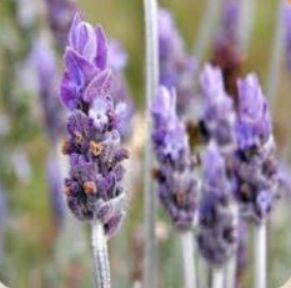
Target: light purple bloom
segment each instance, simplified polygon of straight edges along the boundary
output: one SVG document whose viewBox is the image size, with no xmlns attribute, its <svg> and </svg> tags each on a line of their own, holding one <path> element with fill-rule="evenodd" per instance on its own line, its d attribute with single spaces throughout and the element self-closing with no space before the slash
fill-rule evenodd
<svg viewBox="0 0 291 288">
<path fill-rule="evenodd" d="M 262 93 L 257 77 L 251 73 L 245 80 L 238 81 L 239 91 L 239 108 L 237 128 L 238 149 L 234 156 L 234 170 L 237 182 L 236 196 L 240 204 L 240 207 L 243 214 L 250 217 L 258 223 L 268 215 L 277 196 L 279 184 L 278 167 L 275 152 L 276 148 L 272 132 L 272 126 L 269 107 Z"/>
<path fill-rule="evenodd" d="M 185 51 L 184 44 L 177 28 L 169 11 L 160 8 L 159 13 L 159 48 L 160 70 L 160 84 L 165 86 L 170 89 L 176 89 L 177 95 L 177 110 L 180 115 L 188 112 L 190 103 L 195 100 L 195 95 L 193 87 L 195 74 L 197 69 L 195 60 L 192 56 L 188 56 Z"/>
<path fill-rule="evenodd" d="M 210 65 L 206 65 L 201 75 L 200 79 L 202 91 L 204 98 L 203 121 L 210 138 L 214 139 L 221 148 L 235 147 L 236 143 L 235 136 L 235 129 L 236 117 L 232 100 L 227 94 L 224 89 L 223 80 L 221 70 Z"/>
<path fill-rule="evenodd" d="M 106 235 L 112 236 L 118 229 L 125 213 L 125 206 L 126 194 L 122 186 L 122 180 L 125 172 L 122 163 L 128 156 L 128 151 L 121 147 L 121 138 L 118 126 L 120 120 L 117 108 L 117 104 L 111 93 L 112 74 L 111 69 L 107 67 L 107 42 L 103 31 L 99 26 L 95 29 L 76 15 L 70 32 L 69 45 L 66 50 L 65 62 L 66 66 L 62 86 L 62 97 L 64 104 L 71 110 L 67 128 L 69 137 L 64 146 L 64 152 L 70 156 L 70 175 L 65 181 L 68 204 L 73 213 L 81 220 L 91 220 L 96 219 L 103 223 Z"/>
<path fill-rule="evenodd" d="M 186 230 L 191 229 L 196 210 L 198 189 L 198 181 L 195 175 L 195 163 L 191 153 L 184 124 L 178 118 L 176 111 L 176 96 L 174 91 L 168 91 L 165 87 L 161 87 L 156 98 L 155 98 L 151 108 L 153 123 L 153 130 L 152 139 L 158 163 L 158 167 L 155 174 L 155 177 L 158 183 L 158 192 L 161 203 L 166 210 L 176 229 L 181 230 Z"/>
<path fill-rule="evenodd" d="M 55 56 L 53 52 L 48 45 L 46 45 L 40 41 L 37 41 L 34 46 L 30 58 L 30 60 L 33 66 L 36 71 L 38 80 L 38 86 L 40 98 L 44 114 L 44 120 L 47 131 L 50 138 L 54 143 L 60 137 L 64 130 L 65 125 L 63 117 L 63 110 L 59 99 L 57 93 L 57 85 L 56 81 L 57 75 L 56 61 Z"/>
<path fill-rule="evenodd" d="M 79 14 L 76 14 L 73 21 L 69 36 L 69 43 L 66 49 L 64 60 L 65 62 L 65 72 L 63 78 L 61 90 L 62 99 L 64 103 L 70 110 L 81 106 L 84 107 L 92 104 L 97 97 L 105 97 L 110 93 L 112 79 L 111 70 L 107 68 L 107 41 L 103 30 L 100 26 L 95 28 L 81 19 Z"/>
<path fill-rule="evenodd" d="M 202 255 L 211 265 L 218 266 L 223 266 L 232 255 L 236 253 L 237 245 L 238 231 L 235 205 L 233 195 L 233 184 L 229 180 L 226 173 L 226 166 L 223 158 L 220 154 L 218 146 L 213 141 L 209 146 L 207 151 L 203 159 L 203 172 L 202 197 L 199 212 L 199 229 L 197 237 L 199 250 Z"/>
</svg>

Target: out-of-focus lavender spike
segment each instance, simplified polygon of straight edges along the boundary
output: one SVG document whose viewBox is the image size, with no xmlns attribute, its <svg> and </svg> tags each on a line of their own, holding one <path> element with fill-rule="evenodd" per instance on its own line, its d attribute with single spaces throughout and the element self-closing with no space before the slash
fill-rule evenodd
<svg viewBox="0 0 291 288">
<path fill-rule="evenodd" d="M 239 98 L 239 107 L 237 128 L 238 150 L 234 158 L 234 166 L 237 182 L 236 196 L 239 202 L 242 213 L 254 220 L 256 225 L 254 246 L 255 276 L 255 287 L 262 288 L 267 287 L 267 233 L 266 220 L 277 197 L 279 185 L 278 168 L 275 153 L 276 148 L 273 136 L 271 118 L 268 104 L 262 93 L 260 85 L 256 76 L 252 74 L 243 79 L 238 82 Z"/>
<path fill-rule="evenodd" d="M 188 143 L 188 139 L 184 124 L 177 118 L 176 111 L 176 99 L 175 92 L 168 91 L 165 87 L 161 87 L 156 98 L 153 103 L 152 107 L 153 127 L 153 132 L 152 136 L 155 152 L 158 160 L 159 166 L 155 173 L 155 177 L 159 185 L 159 196 L 160 200 L 170 217 L 176 229 L 180 231 L 190 230 L 192 226 L 197 205 L 198 185 L 198 181 L 194 173 L 195 164 L 191 158 L 190 148 Z"/>
<path fill-rule="evenodd" d="M 63 188 L 60 170 L 58 164 L 57 159 L 52 155 L 51 154 L 47 161 L 47 179 L 48 183 L 49 195 L 51 206 L 52 213 L 53 215 L 54 221 L 57 227 L 61 227 L 64 221 L 65 217 L 65 201 L 63 192 Z"/>
<path fill-rule="evenodd" d="M 170 12 L 164 9 L 159 9 L 159 43 L 160 47 L 159 51 L 160 69 L 160 84 L 165 86 L 170 89 L 176 89 L 177 97 L 177 110 L 180 115 L 188 112 L 190 104 L 194 101 L 195 94 L 194 93 L 194 76 L 197 68 L 195 59 L 187 54 L 185 50 L 183 41 L 175 24 Z"/>
<path fill-rule="evenodd" d="M 70 162 L 70 174 L 65 180 L 65 190 L 69 208 L 79 220 L 90 221 L 92 228 L 92 242 L 96 267 L 97 281 L 100 287 L 107 288 L 111 287 L 110 271 L 107 250 L 107 238 L 113 236 L 119 229 L 124 218 L 126 207 L 126 194 L 122 182 L 125 171 L 123 163 L 128 156 L 128 151 L 121 146 L 120 134 L 118 130 L 119 115 L 117 113 L 117 104 L 111 95 L 112 79 L 112 72 L 108 65 L 108 48 L 106 36 L 101 26 L 94 27 L 82 20 L 79 14 L 75 14 L 69 34 L 69 39 L 64 58 L 65 66 L 61 87 L 61 98 L 63 103 L 70 112 L 67 125 L 68 139 L 64 142 L 63 152 L 69 156 Z"/>
<path fill-rule="evenodd" d="M 119 115 L 118 129 L 120 133 L 123 141 L 129 138 L 132 132 L 132 125 L 135 108 L 133 100 L 130 94 L 126 80 L 124 75 L 124 71 L 126 67 L 127 63 L 127 54 L 121 44 L 115 40 L 114 40 L 109 43 L 108 50 L 108 64 L 111 68 L 113 73 L 112 96 L 114 100 L 117 104 L 117 112 Z"/>
<path fill-rule="evenodd" d="M 240 75 L 242 63 L 242 56 L 238 32 L 240 15 L 241 13 L 240 8 L 241 2 L 234 0 L 226 0 L 223 7 L 221 22 L 221 26 L 217 36 L 214 43 L 214 54 L 212 59 L 212 63 L 216 66 L 219 66 L 222 71 L 225 88 L 228 94 L 236 100 L 237 98 L 237 89 L 236 82 L 239 75 Z"/>
<path fill-rule="evenodd" d="M 73 17 L 77 10 L 76 5 L 74 0 L 45 0 L 47 7 L 47 15 L 49 24 L 52 31 L 58 47 L 63 51 L 67 43 L 67 35 L 71 25 Z"/>
<path fill-rule="evenodd" d="M 220 10 L 221 2 L 223 0 L 208 0 L 208 2 L 202 19 L 198 33 L 197 39 L 195 39 L 195 42 L 194 55 L 196 59 L 197 63 L 197 67 L 200 67 L 201 64 L 203 59 L 204 54 L 207 49 L 207 45 L 209 44 L 214 26 L 219 14 Z"/>
<path fill-rule="evenodd" d="M 202 196 L 199 212 L 199 231 L 197 237 L 199 250 L 201 254 L 210 264 L 212 266 L 220 268 L 235 254 L 237 248 L 238 232 L 236 213 L 236 206 L 233 197 L 233 183 L 230 182 L 226 174 L 226 167 L 224 159 L 220 154 L 218 146 L 213 142 L 211 142 L 206 153 L 203 158 L 203 173 Z"/>
<path fill-rule="evenodd" d="M 211 139 L 215 140 L 221 149 L 225 151 L 233 151 L 236 146 L 236 140 L 235 129 L 236 117 L 232 100 L 226 93 L 224 89 L 224 85 L 221 70 L 210 65 L 206 65 L 201 75 L 200 79 L 202 91 L 204 98 L 204 106 L 203 121 L 207 131 Z"/>
<path fill-rule="evenodd" d="M 65 125 L 64 116 L 64 112 L 61 105 L 59 98 L 57 96 L 57 85 L 56 81 L 57 75 L 56 61 L 55 56 L 52 50 L 46 42 L 40 40 L 35 42 L 30 58 L 30 60 L 36 72 L 38 80 L 38 88 L 41 102 L 44 114 L 44 121 L 46 129 L 50 139 L 55 144 L 62 134 L 63 134 Z"/>
<path fill-rule="evenodd" d="M 26 151 L 21 149 L 17 149 L 11 153 L 11 162 L 13 166 L 15 173 L 15 174 L 20 182 L 27 183 L 31 180 L 31 173 L 32 175 L 31 169 L 31 165 Z"/>
<path fill-rule="evenodd" d="M 274 35 L 273 42 L 272 50 L 270 59 L 268 80 L 267 85 L 267 93 L 266 95 L 270 102 L 271 107 L 274 102 L 277 94 L 280 76 L 280 62 L 282 55 L 284 51 L 284 25 L 283 21 L 284 11 L 285 5 L 290 5 L 284 0 L 279 0 L 278 3 L 277 21 Z"/>
<path fill-rule="evenodd" d="M 158 183 L 158 190 L 160 202 L 168 214 L 174 226 L 181 234 L 181 240 L 184 263 L 185 279 L 185 288 L 196 287 L 196 282 L 195 267 L 193 259 L 194 255 L 193 242 L 191 230 L 196 212 L 198 191 L 199 189 L 198 180 L 195 174 L 195 163 L 191 156 L 191 152 L 185 126 L 178 118 L 176 112 L 176 96 L 174 91 L 170 92 L 165 87 L 161 87 L 156 98 L 154 100 L 151 108 L 153 121 L 153 132 L 152 137 L 154 148 L 158 162 L 158 167 L 155 172 L 155 178 Z"/>
<path fill-rule="evenodd" d="M 255 75 L 248 75 L 244 80 L 240 80 L 238 84 L 239 88 L 239 100 L 240 98 L 237 128 L 238 150 L 234 158 L 234 167 L 238 184 L 236 195 L 243 213 L 250 216 L 258 223 L 265 218 L 270 211 L 277 194 L 278 182 L 278 175 L 277 162 L 275 156 L 275 144 L 272 132 L 272 126 L 269 108 L 267 103 L 263 96 L 259 82 Z"/>
</svg>

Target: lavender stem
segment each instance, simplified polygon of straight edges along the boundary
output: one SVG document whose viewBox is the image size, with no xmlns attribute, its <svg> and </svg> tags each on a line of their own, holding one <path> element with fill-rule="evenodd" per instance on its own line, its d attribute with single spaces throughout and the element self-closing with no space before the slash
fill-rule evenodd
<svg viewBox="0 0 291 288">
<path fill-rule="evenodd" d="M 225 278 L 226 288 L 231 288 L 235 287 L 236 275 L 237 255 L 234 255 L 228 262 L 226 265 L 225 270 Z"/>
<path fill-rule="evenodd" d="M 224 284 L 223 279 L 224 281 L 224 279 L 223 275 L 224 277 L 223 269 L 219 268 L 215 268 L 215 266 L 212 270 L 212 280 L 211 287 L 214 288 L 223 288 Z"/>
<path fill-rule="evenodd" d="M 107 240 L 105 236 L 103 225 L 98 221 L 93 221 L 92 224 L 92 245 L 93 249 L 95 266 L 96 270 L 96 274 L 98 286 L 100 288 L 111 288 L 110 268 L 109 263 L 107 244 Z"/>
<path fill-rule="evenodd" d="M 269 69 L 268 81 L 267 94 L 267 98 L 270 100 L 271 108 L 275 98 L 278 88 L 278 86 L 280 75 L 280 63 L 281 57 L 283 53 L 284 41 L 284 27 L 282 19 L 282 12 L 285 0 L 280 0 L 278 5 L 277 20 L 276 29 L 273 43 L 272 52 Z"/>
<path fill-rule="evenodd" d="M 207 47 L 209 41 L 211 37 L 212 32 L 219 13 L 220 9 L 221 0 L 208 0 L 208 3 L 201 22 L 200 27 L 196 41 L 194 52 L 195 57 L 197 61 L 197 64 L 200 66 L 202 59 Z"/>
<path fill-rule="evenodd" d="M 255 229 L 254 249 L 255 249 L 254 253 L 255 269 L 255 283 L 254 287 L 257 288 L 266 288 L 267 286 L 267 277 L 266 273 L 267 258 L 266 252 L 267 246 L 267 232 L 266 221 L 264 220 L 261 224 L 256 226 Z"/>
<path fill-rule="evenodd" d="M 159 75 L 158 40 L 158 15 L 157 13 L 158 5 L 156 0 L 144 0 L 145 25 L 146 33 L 146 108 L 146 120 L 145 122 L 147 126 L 146 142 L 144 168 L 144 180 L 145 230 L 145 252 L 144 275 L 144 287 L 146 288 L 151 287 L 152 288 L 156 287 L 156 250 L 155 235 L 156 199 L 152 185 L 151 172 L 152 157 L 151 144 L 151 115 L 149 107 L 150 107 L 152 100 L 157 91 Z"/>
<path fill-rule="evenodd" d="M 184 278 L 185 288 L 196 288 L 196 270 L 194 258 L 194 241 L 192 233 L 192 231 L 188 231 L 186 232 L 180 233 L 180 237 L 182 252 L 184 271 Z"/>
</svg>

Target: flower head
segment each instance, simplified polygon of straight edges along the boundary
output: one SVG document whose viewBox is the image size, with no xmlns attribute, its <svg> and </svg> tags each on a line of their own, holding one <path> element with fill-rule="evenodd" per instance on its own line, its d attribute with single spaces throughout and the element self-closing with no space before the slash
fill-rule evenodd
<svg viewBox="0 0 291 288">
<path fill-rule="evenodd" d="M 255 74 L 250 74 L 243 80 L 238 80 L 239 102 L 239 116 L 237 128 L 238 140 L 238 144 L 241 149 L 249 148 L 255 145 L 260 145 L 260 143 L 264 142 L 271 136 L 272 130 L 272 126 L 270 114 L 268 105 L 264 97 L 259 83 L 257 78 Z"/>
<path fill-rule="evenodd" d="M 98 220 L 103 223 L 106 234 L 110 236 L 116 232 L 124 216 L 126 195 L 122 185 L 123 176 L 125 172 L 122 163 L 128 156 L 128 151 L 121 147 L 121 137 L 118 128 L 120 116 L 116 102 L 111 93 L 111 70 L 107 66 L 107 48 L 105 35 L 100 27 L 96 29 L 83 21 L 77 15 L 72 25 L 69 40 L 69 46 L 66 50 L 65 62 L 66 66 L 62 86 L 62 98 L 64 103 L 71 111 L 67 124 L 68 138 L 64 145 L 64 153 L 70 156 L 70 173 L 65 182 L 68 205 L 75 215 L 81 220 Z"/>
<path fill-rule="evenodd" d="M 155 173 L 155 177 L 158 183 L 159 196 L 161 203 L 169 215 L 175 227 L 179 230 L 187 230 L 191 228 L 196 210 L 196 205 L 198 190 L 198 181 L 195 175 L 195 163 L 191 156 L 185 127 L 176 114 L 176 96 L 174 91 L 169 91 L 164 87 L 160 87 L 158 94 L 153 103 L 151 109 L 153 121 L 153 130 L 152 139 L 158 163 L 158 167 Z"/>
<path fill-rule="evenodd" d="M 227 261 L 235 252 L 237 248 L 237 236 L 238 234 L 236 208 L 233 198 L 233 186 L 226 174 L 226 169 L 224 159 L 220 154 L 219 149 L 213 141 L 209 147 L 203 159 L 203 173 L 202 196 L 199 212 L 199 221 L 198 244 L 199 250 L 203 257 L 213 265 L 216 266 L 223 266 Z"/>
<path fill-rule="evenodd" d="M 97 97 L 104 97 L 108 95 L 110 91 L 112 78 L 111 74 L 111 70 L 107 68 L 107 41 L 103 29 L 100 27 L 93 28 L 89 23 L 81 20 L 79 14 L 76 14 L 73 21 L 69 36 L 69 43 L 66 49 L 64 60 L 65 62 L 65 72 L 63 78 L 61 90 L 62 99 L 64 103 L 69 109 L 73 109 L 81 105 L 91 105 Z"/>
<path fill-rule="evenodd" d="M 195 59 L 191 56 L 188 56 L 185 51 L 184 44 L 177 28 L 169 11 L 160 8 L 159 13 L 159 19 L 158 23 L 159 29 L 159 46 L 160 74 L 160 84 L 165 86 L 169 89 L 176 89 L 177 95 L 177 110 L 179 114 L 188 113 L 189 105 L 194 99 L 194 93 L 193 84 L 195 73 L 197 68 Z"/>
<path fill-rule="evenodd" d="M 268 215 L 277 196 L 277 192 L 279 181 L 277 163 L 275 153 L 275 144 L 272 132 L 272 126 L 269 108 L 267 103 L 263 95 L 257 79 L 255 75 L 251 74 L 244 80 L 238 81 L 239 91 L 239 107 L 238 120 L 236 132 L 238 141 L 238 148 L 234 156 L 234 170 L 237 182 L 236 196 L 240 203 L 241 212 L 257 222 L 261 221 Z"/>
<path fill-rule="evenodd" d="M 206 128 L 211 138 L 215 140 L 221 148 L 227 148 L 236 146 L 235 135 L 235 124 L 236 118 L 232 100 L 225 92 L 221 70 L 210 65 L 206 65 L 200 77 L 202 91 L 204 98 L 204 106 L 203 121 Z"/>
</svg>

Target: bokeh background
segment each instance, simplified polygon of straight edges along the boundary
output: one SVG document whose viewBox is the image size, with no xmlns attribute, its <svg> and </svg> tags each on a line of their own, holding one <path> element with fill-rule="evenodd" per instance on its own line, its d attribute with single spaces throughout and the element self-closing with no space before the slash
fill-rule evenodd
<svg viewBox="0 0 291 288">
<path fill-rule="evenodd" d="M 46 159 L 52 148 L 43 126 L 43 119 L 38 95 L 33 88 L 35 84 L 30 70 L 25 67 L 25 61 L 30 49 L 30 44 L 40 29 L 50 33 L 47 27 L 45 8 L 41 0 L 22 0 L 22 12 L 29 18 L 31 13 L 37 13 L 39 22 L 34 29 L 19 29 L 13 10 L 13 0 L 1 0 L 0 5 L 0 171 L 1 196 L 0 201 L 0 236 L 1 240 L 0 269 L 0 279 L 10 287 L 20 288 L 59 287 L 94 287 L 90 249 L 90 233 L 88 225 L 80 223 L 69 217 L 68 224 L 58 227 L 51 208 L 46 175 Z M 109 242 L 114 287 L 123 288 L 133 287 L 133 281 L 141 277 L 142 254 L 143 190 L 141 185 L 142 169 L 143 130 L 144 96 L 144 62 L 145 56 L 143 6 L 142 0 L 83 0 L 76 3 L 88 21 L 102 24 L 107 34 L 121 42 L 127 51 L 129 61 L 126 73 L 130 89 L 136 103 L 138 117 L 132 139 L 128 145 L 136 155 L 129 165 L 129 169 L 134 176 L 131 194 L 131 199 L 127 218 L 120 233 Z M 291 210 L 291 198 L 286 197 L 278 203 L 269 224 L 268 275 L 271 287 L 277 287 L 287 280 L 291 272 L 291 232 L 290 228 Z M 267 86 L 268 72 L 275 29 L 278 0 L 257 0 L 257 5 L 251 42 L 243 71 L 255 71 L 260 77 L 263 87 Z M 181 287 L 182 276 L 178 242 L 163 212 L 159 210 L 157 228 L 160 287 L 174 288 Z M 288 150 L 288 137 L 291 141 L 290 111 L 291 105 L 290 93 L 291 85 L 291 77 L 283 58 L 281 67 L 279 88 L 272 109 L 279 148 L 278 154 L 283 157 L 287 165 L 289 154 L 284 152 Z M 189 52 L 193 50 L 196 36 L 207 1 L 181 0 L 160 0 L 160 5 L 169 9 L 174 16 Z M 252 279 L 252 246 L 250 240 L 249 251 L 249 269 L 244 277 L 242 287 L 250 287 Z M 210 42 L 204 56 L 205 62 L 211 57 L 212 46 Z M 249 237 L 251 241 L 253 231 L 249 228 Z M 59 58 L 60 71 L 62 69 L 61 56 Z"/>
</svg>

